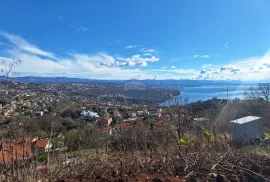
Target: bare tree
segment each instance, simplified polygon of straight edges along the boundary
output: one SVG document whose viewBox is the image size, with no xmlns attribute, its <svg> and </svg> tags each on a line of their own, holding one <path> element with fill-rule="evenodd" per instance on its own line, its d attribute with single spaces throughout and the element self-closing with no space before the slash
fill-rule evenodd
<svg viewBox="0 0 270 182">
<path fill-rule="evenodd" d="M 177 143 L 178 150 L 179 154 L 180 157 L 182 152 L 181 144 L 179 142 L 184 136 L 185 132 L 186 132 L 191 120 L 191 118 L 187 109 L 186 108 L 186 104 L 188 103 L 188 99 L 186 95 L 182 93 L 179 94 L 179 95 L 170 100 L 168 109 L 169 121 L 169 129 L 172 135 Z"/>
<path fill-rule="evenodd" d="M 245 93 L 246 98 L 250 100 L 263 100 L 269 103 L 270 101 L 270 83 L 259 83 L 258 86 L 254 87 L 250 87 Z"/>
<path fill-rule="evenodd" d="M 3 72 L 5 75 L 6 80 L 8 80 L 13 69 L 15 67 L 22 63 L 22 60 L 19 58 L 13 58 L 13 59 L 9 61 L 10 60 L 3 59 L 1 63 L 0 64 L 3 68 L 2 67 L 1 72 Z"/>
<path fill-rule="evenodd" d="M 263 117 L 265 126 L 269 126 L 270 112 L 269 114 L 270 104 L 270 83 L 259 83 L 258 85 L 254 87 L 250 87 L 245 93 L 245 97 L 247 100 L 245 107 L 246 111 L 251 114 L 253 115 L 257 115 Z"/>
<path fill-rule="evenodd" d="M 12 59 L 3 59 L 1 63 L 0 62 L 1 71 L 5 76 L 6 82 L 5 89 L 7 93 L 8 91 L 8 81 L 12 71 L 14 67 L 15 67 L 22 63 L 22 60 L 19 58 L 14 58 Z M 2 98 L 4 101 L 5 99 L 5 93 L 3 93 Z"/>
</svg>

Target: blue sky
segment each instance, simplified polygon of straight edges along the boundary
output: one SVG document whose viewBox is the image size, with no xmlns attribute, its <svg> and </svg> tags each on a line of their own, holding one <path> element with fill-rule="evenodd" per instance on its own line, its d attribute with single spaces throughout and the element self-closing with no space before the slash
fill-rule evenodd
<svg viewBox="0 0 270 182">
<path fill-rule="evenodd" d="M 0 8 L 0 57 L 8 62 L 11 58 L 18 57 L 24 60 L 22 64 L 14 69 L 12 76 L 60 76 L 99 79 L 129 79 L 133 78 L 148 79 L 228 79 L 255 80 L 270 79 L 270 0 L 193 0 L 189 1 L 183 0 L 138 0 L 134 1 L 120 0 L 111 1 L 107 0 L 57 1 L 48 0 L 41 3 L 33 0 L 17 1 L 2 1 Z"/>
</svg>

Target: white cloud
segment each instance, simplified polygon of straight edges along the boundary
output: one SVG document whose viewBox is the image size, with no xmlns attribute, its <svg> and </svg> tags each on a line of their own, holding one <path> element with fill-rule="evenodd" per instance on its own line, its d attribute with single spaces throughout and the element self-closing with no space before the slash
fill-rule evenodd
<svg viewBox="0 0 270 182">
<path fill-rule="evenodd" d="M 150 53 L 144 53 L 143 56 L 152 56 L 152 54 Z"/>
<path fill-rule="evenodd" d="M 208 73 L 206 74 L 210 74 L 210 70 L 211 71 L 214 69 L 209 67 L 204 67 L 203 71 L 202 69 L 200 73 L 203 74 Z"/>
<path fill-rule="evenodd" d="M 242 71 L 238 68 L 231 70 L 231 73 L 237 74 L 241 72 Z"/>
<path fill-rule="evenodd" d="M 202 65 L 202 70 L 194 69 L 179 69 L 177 68 L 169 69 L 165 66 L 159 69 L 147 69 L 145 67 L 154 62 L 160 61 L 157 56 L 145 57 L 142 55 L 135 55 L 128 57 L 115 57 L 103 52 L 92 54 L 67 54 L 63 57 L 57 56 L 53 53 L 44 51 L 36 46 L 31 44 L 19 36 L 1 32 L 0 34 L 12 43 L 13 47 L 7 46 L 7 48 L 2 51 L 3 55 L 13 58 L 14 57 L 20 57 L 24 62 L 18 67 L 14 68 L 13 76 L 58 76 L 73 77 L 97 79 L 129 79 L 141 75 L 140 78 L 145 79 L 168 79 L 172 78 L 191 79 L 210 79 L 215 80 L 226 79 L 257 80 L 270 79 L 270 51 L 263 57 L 259 57 L 235 60 L 228 64 L 218 65 L 214 65 L 208 64 Z"/>
<path fill-rule="evenodd" d="M 154 49 L 150 49 L 142 48 L 140 51 L 144 53 L 152 53 L 156 51 Z"/>
<path fill-rule="evenodd" d="M 129 45 L 124 48 L 126 49 L 130 49 L 142 46 L 143 45 Z"/>
<path fill-rule="evenodd" d="M 175 66 L 171 66 L 172 69 L 175 69 L 177 67 Z"/>
<path fill-rule="evenodd" d="M 200 57 L 202 58 L 209 58 L 211 57 L 207 55 L 203 55 L 203 56 Z"/>
<path fill-rule="evenodd" d="M 212 67 L 214 65 L 210 64 L 206 64 L 202 65 L 202 67 L 203 69 Z"/>
<path fill-rule="evenodd" d="M 102 66 L 110 66 L 114 64 L 115 63 L 115 59 L 111 56 L 108 55 L 104 53 L 99 53 L 95 55 L 79 54 L 69 54 L 76 60 L 79 65 L 84 66 L 87 68 L 94 68 Z"/>
<path fill-rule="evenodd" d="M 134 56 L 127 58 L 119 57 L 115 58 L 120 61 L 124 61 L 125 62 L 120 62 L 117 64 L 116 65 L 124 67 L 125 66 L 132 66 L 130 67 L 137 66 L 144 67 L 148 66 L 148 63 L 146 62 L 155 62 L 159 61 L 159 58 L 155 57 L 156 56 L 148 57 L 141 57 L 141 55 L 132 55 Z"/>
<path fill-rule="evenodd" d="M 19 36 L 14 35 L 4 32 L 0 32 L 0 35 L 7 39 L 7 40 L 19 49 L 35 55 L 43 56 L 54 59 L 57 59 L 53 53 L 44 51 L 33 45 L 28 42 Z"/>
<path fill-rule="evenodd" d="M 136 65 L 141 67 L 145 67 L 148 66 L 148 63 L 144 61 L 140 61 L 142 62 L 137 62 L 137 64 Z"/>
<path fill-rule="evenodd" d="M 202 70 L 201 73 L 202 74 L 206 73 L 207 71 L 206 70 Z"/>
<path fill-rule="evenodd" d="M 175 80 L 179 80 L 183 77 L 179 76 L 173 76 L 172 79 Z"/>
<path fill-rule="evenodd" d="M 230 64 L 227 64 L 219 67 L 215 66 L 212 65 L 211 69 L 210 71 L 205 69 L 206 67 L 201 71 L 201 75 L 197 78 L 200 79 L 206 79 L 207 75 L 206 74 L 210 73 L 213 79 L 217 80 L 221 79 L 242 80 L 265 80 L 270 79 L 270 67 L 267 67 L 270 61 L 270 52 L 267 52 L 265 56 L 263 57 L 251 58 L 238 60 L 234 61 Z"/>
<path fill-rule="evenodd" d="M 195 54 L 195 55 L 187 57 L 174 58 L 170 60 L 169 61 L 169 62 L 173 62 L 182 60 L 193 59 L 206 58 L 210 58 L 210 56 L 208 55 L 201 55 Z"/>
<path fill-rule="evenodd" d="M 193 58 L 210 58 L 210 56 L 208 55 L 193 55 Z"/>
<path fill-rule="evenodd" d="M 142 67 L 146 67 L 148 64 L 159 61 L 159 58 L 154 56 L 148 57 L 144 57 L 141 55 L 134 55 L 130 57 L 114 57 L 106 53 L 86 54 L 73 54 L 67 53 L 65 57 L 66 58 L 58 57 L 52 53 L 44 51 L 29 43 L 20 37 L 8 34 L 10 35 L 9 39 L 13 41 L 14 46 L 13 48 L 9 48 L 4 51 L 4 55 L 8 55 L 10 57 L 20 57 L 23 61 L 19 67 L 14 68 L 13 76 L 59 76 L 83 78 L 98 79 L 129 79 L 141 74 L 140 79 L 166 79 L 176 77 L 187 79 L 191 78 L 193 74 L 197 75 L 194 70 L 174 69 L 169 70 L 159 69 L 139 69 Z"/>
<path fill-rule="evenodd" d="M 222 66 L 220 69 L 220 71 L 230 71 L 234 69 L 237 69 L 236 66 L 230 65 L 226 65 L 228 66 Z"/>
<path fill-rule="evenodd" d="M 54 76 L 77 77 L 81 78 L 104 79 L 128 79 L 135 75 L 142 74 L 141 70 L 135 69 L 123 69 L 116 67 L 99 67 L 98 62 L 101 61 L 105 64 L 109 64 L 112 61 L 111 58 L 103 55 L 75 55 L 70 58 L 72 59 L 64 59 L 56 62 L 49 59 L 45 59 L 38 56 L 25 53 L 20 53 L 16 52 L 13 56 L 22 58 L 23 62 L 19 67 L 14 68 L 14 74 L 22 76 Z M 145 76 L 149 76 L 146 72 Z"/>
</svg>

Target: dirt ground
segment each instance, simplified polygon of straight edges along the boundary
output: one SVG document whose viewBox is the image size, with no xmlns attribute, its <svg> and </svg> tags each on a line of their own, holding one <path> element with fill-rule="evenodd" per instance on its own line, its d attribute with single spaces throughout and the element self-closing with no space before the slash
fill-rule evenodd
<svg viewBox="0 0 270 182">
<path fill-rule="evenodd" d="M 89 182 L 93 181 L 98 182 L 184 182 L 180 178 L 166 175 L 162 174 L 140 174 L 138 175 L 133 175 L 125 176 L 120 178 L 120 177 L 115 178 L 111 177 L 101 177 L 97 176 L 96 179 L 74 179 L 60 179 L 55 181 L 58 182 Z"/>
</svg>

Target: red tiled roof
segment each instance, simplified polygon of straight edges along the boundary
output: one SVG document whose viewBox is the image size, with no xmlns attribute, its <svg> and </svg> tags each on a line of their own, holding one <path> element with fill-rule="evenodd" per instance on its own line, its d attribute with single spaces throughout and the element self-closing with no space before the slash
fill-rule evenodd
<svg viewBox="0 0 270 182">
<path fill-rule="evenodd" d="M 27 160 L 31 158 L 32 156 L 31 145 L 31 141 L 29 140 L 27 141 L 26 139 L 26 142 L 22 143 L 3 143 L 2 145 L 2 149 L 0 152 L 0 164 L 12 164 L 12 161 L 21 160 Z"/>
<path fill-rule="evenodd" d="M 50 140 L 37 140 L 35 146 L 35 148 L 45 148 L 47 144 L 49 141 Z"/>
<path fill-rule="evenodd" d="M 22 137 L 18 138 L 16 142 L 18 143 L 16 144 L 19 144 L 23 142 L 23 141 L 27 143 L 29 142 L 30 143 L 31 142 L 31 138 L 25 138 Z"/>
</svg>

